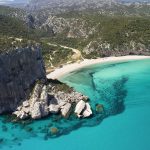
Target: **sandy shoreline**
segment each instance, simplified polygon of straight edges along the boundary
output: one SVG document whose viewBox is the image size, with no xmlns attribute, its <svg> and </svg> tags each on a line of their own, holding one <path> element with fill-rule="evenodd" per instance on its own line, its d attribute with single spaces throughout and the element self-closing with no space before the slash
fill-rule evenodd
<svg viewBox="0 0 150 150">
<path fill-rule="evenodd" d="M 54 69 L 56 70 L 47 75 L 47 78 L 50 79 L 58 79 L 67 74 L 75 70 L 80 69 L 84 67 L 90 66 L 91 65 L 103 63 L 108 62 L 122 61 L 135 60 L 146 59 L 150 59 L 150 56 L 123 56 L 119 57 L 108 57 L 104 58 L 92 59 L 85 59 L 84 61 L 77 63 L 76 61 L 76 63 L 64 65 L 62 68 L 60 68 Z"/>
</svg>

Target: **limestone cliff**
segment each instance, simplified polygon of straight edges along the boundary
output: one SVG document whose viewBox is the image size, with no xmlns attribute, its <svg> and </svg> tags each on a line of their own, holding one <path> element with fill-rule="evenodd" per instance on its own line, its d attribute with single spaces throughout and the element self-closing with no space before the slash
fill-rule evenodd
<svg viewBox="0 0 150 150">
<path fill-rule="evenodd" d="M 37 47 L 32 48 L 28 47 L 29 48 L 17 49 L 10 52 L 1 54 L 0 57 L 0 114 L 13 111 L 17 108 L 19 104 L 25 100 L 29 95 L 35 82 L 40 79 L 46 79 L 44 65 L 41 54 L 40 49 Z"/>
</svg>

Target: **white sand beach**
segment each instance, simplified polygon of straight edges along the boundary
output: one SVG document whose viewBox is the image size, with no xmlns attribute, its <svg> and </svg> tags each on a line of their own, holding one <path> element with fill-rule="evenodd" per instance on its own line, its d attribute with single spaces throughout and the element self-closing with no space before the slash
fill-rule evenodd
<svg viewBox="0 0 150 150">
<path fill-rule="evenodd" d="M 146 59 L 150 59 L 150 56 L 139 56 L 135 55 L 137 56 L 130 55 L 132 56 L 128 56 L 114 57 L 99 58 L 97 59 L 86 59 L 83 61 L 70 64 L 65 65 L 61 68 L 58 68 L 56 69 L 52 72 L 47 75 L 47 78 L 50 79 L 58 79 L 67 74 L 75 70 L 80 69 L 84 67 L 85 67 L 96 64 L 104 63 L 109 62 L 122 61 L 135 60 Z"/>
</svg>

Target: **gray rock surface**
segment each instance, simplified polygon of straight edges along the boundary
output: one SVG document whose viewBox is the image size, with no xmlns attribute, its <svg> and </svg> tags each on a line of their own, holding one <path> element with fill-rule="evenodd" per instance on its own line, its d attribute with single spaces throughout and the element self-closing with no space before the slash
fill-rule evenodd
<svg viewBox="0 0 150 150">
<path fill-rule="evenodd" d="M 69 117 L 71 109 L 71 105 L 72 106 L 70 103 L 66 103 L 65 105 L 61 107 L 61 112 L 62 116 L 66 118 Z"/>
<path fill-rule="evenodd" d="M 58 105 L 58 100 L 56 98 L 52 98 L 50 101 L 49 109 L 50 113 L 53 113 L 54 114 L 59 112 L 60 108 L 59 103 Z"/>
<path fill-rule="evenodd" d="M 45 71 L 43 61 L 40 50 L 39 48 L 25 48 L 23 49 L 17 49 L 7 53 L 4 53 L 0 55 L 0 114 L 7 112 L 11 112 L 15 110 L 19 105 L 19 104 L 27 99 L 31 91 L 32 87 L 36 80 L 41 79 L 45 79 Z"/>
<path fill-rule="evenodd" d="M 66 93 L 62 91 L 58 91 L 56 92 L 53 87 L 49 86 L 51 87 L 50 92 L 51 90 L 50 94 L 48 89 L 49 85 L 47 86 L 42 83 L 37 83 L 35 86 L 30 98 L 26 101 L 23 102 L 16 110 L 13 114 L 15 114 L 18 118 L 23 119 L 30 118 L 35 119 L 39 119 L 43 117 L 48 116 L 51 112 L 51 114 L 55 114 L 60 113 L 64 118 L 68 118 L 70 115 L 72 111 L 72 105 L 73 103 L 77 104 L 75 111 L 78 117 L 89 117 L 92 113 L 90 105 L 86 102 L 85 102 L 88 98 L 80 93 L 73 91 L 69 93 Z"/>
<path fill-rule="evenodd" d="M 48 99 L 49 101 L 48 96 L 46 85 L 45 87 L 43 84 L 41 84 L 37 83 L 35 86 L 30 98 L 29 99 L 29 100 L 23 102 L 23 104 L 17 108 L 17 109 L 14 113 L 18 118 L 23 119 L 28 118 L 26 117 L 31 117 L 33 119 L 39 119 L 48 115 L 49 113 L 48 102 L 49 104 Z"/>
</svg>

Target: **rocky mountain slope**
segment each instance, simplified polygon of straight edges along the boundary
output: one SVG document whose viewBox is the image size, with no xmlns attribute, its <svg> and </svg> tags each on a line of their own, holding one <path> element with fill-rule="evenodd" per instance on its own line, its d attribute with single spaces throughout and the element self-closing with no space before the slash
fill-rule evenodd
<svg viewBox="0 0 150 150">
<path fill-rule="evenodd" d="M 47 63 L 51 64 L 52 61 L 57 66 L 56 64 L 67 63 L 71 54 L 68 50 L 64 50 L 59 47 L 59 45 L 63 45 L 80 50 L 82 54 L 85 58 L 92 58 L 109 56 L 113 55 L 118 56 L 122 55 L 137 54 L 149 55 L 150 47 L 150 36 L 149 31 L 150 23 L 149 19 L 150 15 L 150 6 L 147 1 L 147 3 L 126 3 L 115 1 L 105 1 L 101 0 L 87 1 L 82 0 L 80 1 L 66 1 L 68 0 L 60 1 L 48 1 L 36 1 L 32 0 L 30 6 L 26 7 L 26 11 L 23 11 L 23 17 L 19 15 L 20 10 L 8 7 L 3 8 L 1 12 L 7 12 L 5 17 L 7 16 L 15 18 L 23 21 L 22 26 L 25 26 L 23 33 L 28 36 L 21 35 L 21 32 L 13 32 L 19 34 L 24 38 L 33 40 L 42 44 L 44 57 L 46 62 Z M 58 47 L 49 46 L 47 43 L 50 43 L 58 45 Z M 38 5 L 35 8 L 30 10 L 29 7 L 34 6 L 34 5 Z M 8 22 L 9 19 L 6 19 L 7 24 L 5 26 L 10 26 Z M 89 4 L 89 6 L 94 8 L 90 10 L 87 4 Z M 2 30 L 3 35 L 7 33 Z M 80 6 L 85 7 L 80 10 Z M 59 57 L 61 58 L 59 62 L 57 62 Z M 74 7 L 74 6 L 78 4 L 78 6 Z M 17 15 L 11 15 L 15 13 Z M 8 36 L 12 36 L 9 33 Z M 99 8 L 95 9 L 96 6 Z M 74 9 L 71 7 L 78 8 Z M 94 5 L 90 4 L 93 3 Z"/>
<path fill-rule="evenodd" d="M 146 1 L 134 2 L 118 0 L 55 0 L 57 1 L 50 0 L 46 0 L 42 1 L 38 0 L 31 0 L 27 6 L 26 9 L 30 11 L 36 11 L 36 12 L 40 10 L 45 12 L 58 13 L 62 13 L 72 11 L 83 11 L 88 10 L 96 11 L 102 14 L 111 14 L 109 15 L 118 14 L 122 14 L 126 15 L 135 14 L 133 15 L 142 13 L 143 14 L 147 14 L 150 12 L 149 7 L 150 2 Z"/>
<path fill-rule="evenodd" d="M 46 0 L 42 1 L 38 0 L 31 0 L 29 4 L 29 7 L 35 10 L 35 9 L 52 8 L 69 8 L 81 10 L 87 8 L 100 8 L 107 5 L 108 6 L 110 6 L 119 2 L 120 1 L 114 0 Z"/>
</svg>

